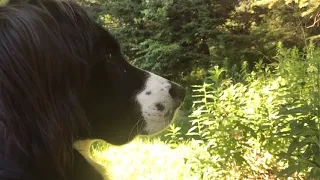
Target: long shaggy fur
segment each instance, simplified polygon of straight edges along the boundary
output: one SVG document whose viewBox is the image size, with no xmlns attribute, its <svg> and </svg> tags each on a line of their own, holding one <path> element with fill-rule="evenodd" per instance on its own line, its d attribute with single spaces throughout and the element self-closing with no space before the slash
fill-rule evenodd
<svg viewBox="0 0 320 180">
<path fill-rule="evenodd" d="M 80 105 L 88 79 L 91 66 L 98 60 L 103 60 L 106 50 L 97 49 L 100 45 L 99 31 L 94 23 L 78 5 L 70 1 L 38 0 L 29 4 L 21 3 L 16 3 L 0 7 L 0 123 L 5 126 L 0 134 L 5 134 L 2 155 L 0 159 L 17 163 L 18 167 L 26 173 L 26 177 L 33 176 L 35 170 L 46 179 L 67 179 L 67 173 L 72 170 L 73 154 L 72 145 L 79 134 L 84 135 L 88 134 L 90 129 L 83 110 Z"/>
</svg>

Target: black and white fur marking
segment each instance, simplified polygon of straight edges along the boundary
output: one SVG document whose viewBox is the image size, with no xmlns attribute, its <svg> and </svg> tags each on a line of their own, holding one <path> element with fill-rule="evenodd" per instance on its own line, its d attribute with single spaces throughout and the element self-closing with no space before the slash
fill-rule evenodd
<svg viewBox="0 0 320 180">
<path fill-rule="evenodd" d="M 175 97 L 174 97 L 169 93 L 170 89 L 174 88 L 172 83 L 166 79 L 163 78 L 152 73 L 147 73 L 149 74 L 142 91 L 137 94 L 136 99 L 140 106 L 142 112 L 142 116 L 145 122 L 145 126 L 142 130 L 147 134 L 151 134 L 156 133 L 167 127 L 170 122 L 172 118 L 176 108 L 180 105 L 181 101 Z"/>
</svg>

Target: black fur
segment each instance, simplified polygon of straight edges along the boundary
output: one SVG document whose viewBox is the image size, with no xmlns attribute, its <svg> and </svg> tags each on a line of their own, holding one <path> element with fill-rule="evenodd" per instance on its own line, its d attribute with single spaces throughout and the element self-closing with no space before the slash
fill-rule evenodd
<svg viewBox="0 0 320 180">
<path fill-rule="evenodd" d="M 141 134 L 141 130 L 144 125 L 138 105 L 133 98 L 135 94 L 143 88 L 145 82 L 148 77 L 147 73 L 129 64 L 123 57 L 119 44 L 111 34 L 91 19 L 83 9 L 75 3 L 70 1 L 44 0 L 32 0 L 25 2 L 15 0 L 0 9 L 0 121 L 2 125 L 0 129 L 0 178 L 5 179 L 5 169 L 1 166 L 1 162 L 9 162 L 14 164 L 13 170 L 17 170 L 17 179 L 48 180 L 60 180 L 64 179 L 77 180 L 97 180 L 103 178 L 89 162 L 77 151 L 71 147 L 75 141 L 87 139 L 103 139 L 110 143 L 118 145 L 124 144 L 132 140 L 136 135 Z M 174 97 L 179 90 L 179 99 L 183 98 L 184 90 L 175 87 Z"/>
</svg>

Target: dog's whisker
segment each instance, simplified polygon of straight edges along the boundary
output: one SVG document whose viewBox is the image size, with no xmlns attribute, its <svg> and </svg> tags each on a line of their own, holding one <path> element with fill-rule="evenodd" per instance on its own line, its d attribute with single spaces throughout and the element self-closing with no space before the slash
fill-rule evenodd
<svg viewBox="0 0 320 180">
<path fill-rule="evenodd" d="M 139 125 L 140 121 L 141 123 L 143 119 L 141 118 L 139 118 L 139 119 L 132 128 L 130 132 L 128 138 L 128 140 L 129 142 L 133 131 L 135 128 L 136 126 L 138 130 Z M 137 132 L 138 134 L 138 131 Z"/>
</svg>

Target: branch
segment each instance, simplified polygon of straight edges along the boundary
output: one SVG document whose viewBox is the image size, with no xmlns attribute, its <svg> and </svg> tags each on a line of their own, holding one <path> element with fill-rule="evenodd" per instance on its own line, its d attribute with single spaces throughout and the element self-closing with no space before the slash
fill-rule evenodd
<svg viewBox="0 0 320 180">
<path fill-rule="evenodd" d="M 311 25 L 306 27 L 309 28 L 314 27 L 320 20 L 320 12 L 318 12 L 316 16 L 314 18 L 314 23 Z"/>
</svg>

